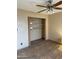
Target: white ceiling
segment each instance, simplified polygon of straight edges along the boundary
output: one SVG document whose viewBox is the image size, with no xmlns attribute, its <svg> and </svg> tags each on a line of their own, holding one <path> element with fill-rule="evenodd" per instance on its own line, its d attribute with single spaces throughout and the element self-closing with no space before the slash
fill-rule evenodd
<svg viewBox="0 0 79 59">
<path fill-rule="evenodd" d="M 45 5 L 47 3 L 45 2 L 49 0 L 17 0 L 17 8 L 19 9 L 28 10 L 26 11 L 36 12 L 41 10 L 45 8 L 42 7 L 38 7 L 35 5 Z M 54 9 L 54 11 L 55 13 L 60 12 L 62 11 L 60 10 L 58 10 Z M 53 0 L 53 3 L 55 3 L 61 0 Z M 47 12 L 43 12 L 43 14 L 49 14 Z M 62 7 L 60 6 L 62 5 L 58 6 L 58 7 Z"/>
</svg>

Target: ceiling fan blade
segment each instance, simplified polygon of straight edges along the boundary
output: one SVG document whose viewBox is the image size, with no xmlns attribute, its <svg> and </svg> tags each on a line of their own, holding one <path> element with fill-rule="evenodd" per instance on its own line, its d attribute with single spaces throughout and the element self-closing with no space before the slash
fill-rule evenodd
<svg viewBox="0 0 79 59">
<path fill-rule="evenodd" d="M 47 9 L 47 6 L 40 5 L 36 5 L 36 6 L 41 7 L 46 7 Z"/>
<path fill-rule="evenodd" d="M 53 6 L 57 6 L 62 4 L 62 1 L 60 1 L 54 4 L 53 5 Z"/>
<path fill-rule="evenodd" d="M 62 8 L 58 7 L 54 7 L 54 9 L 62 10 Z"/>
<path fill-rule="evenodd" d="M 40 13 L 48 9 L 44 9 L 39 11 L 36 13 Z"/>
</svg>

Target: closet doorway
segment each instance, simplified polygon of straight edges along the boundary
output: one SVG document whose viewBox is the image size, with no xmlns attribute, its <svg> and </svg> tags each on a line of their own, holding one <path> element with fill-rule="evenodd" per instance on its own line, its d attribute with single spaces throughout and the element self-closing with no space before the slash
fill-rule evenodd
<svg viewBox="0 0 79 59">
<path fill-rule="evenodd" d="M 46 20 L 42 18 L 29 17 L 28 18 L 28 30 L 29 34 L 28 32 L 29 36 L 29 42 L 31 45 L 31 42 L 39 40 L 45 40 L 46 37 L 44 36 L 46 36 L 45 33 L 46 32 L 45 29 L 46 26 L 45 25 Z"/>
</svg>

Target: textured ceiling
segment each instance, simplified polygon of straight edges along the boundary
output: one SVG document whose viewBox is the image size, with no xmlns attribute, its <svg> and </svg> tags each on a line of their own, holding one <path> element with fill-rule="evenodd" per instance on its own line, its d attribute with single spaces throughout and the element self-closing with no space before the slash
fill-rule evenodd
<svg viewBox="0 0 79 59">
<path fill-rule="evenodd" d="M 19 9 L 28 10 L 26 11 L 36 12 L 41 10 L 45 8 L 41 7 L 38 7 L 36 6 L 37 4 L 40 5 L 38 4 L 42 5 L 46 5 L 47 2 L 45 2 L 49 0 L 17 0 L 17 8 Z M 58 10 L 54 9 L 54 11 L 55 13 L 60 12 L 62 11 L 60 10 Z M 55 3 L 61 0 L 53 0 L 53 3 Z M 46 11 L 42 13 L 44 14 L 49 14 L 46 12 Z M 58 7 L 62 7 L 60 6 L 62 5 L 58 6 Z"/>
</svg>

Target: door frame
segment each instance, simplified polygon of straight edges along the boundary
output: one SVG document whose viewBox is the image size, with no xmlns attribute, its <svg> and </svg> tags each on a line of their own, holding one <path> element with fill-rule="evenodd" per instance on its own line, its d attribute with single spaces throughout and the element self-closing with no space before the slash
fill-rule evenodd
<svg viewBox="0 0 79 59">
<path fill-rule="evenodd" d="M 44 37 L 45 35 L 45 41 L 46 39 L 46 19 L 44 18 L 32 17 L 28 17 L 28 36 L 29 46 L 31 46 L 31 42 L 30 39 L 31 41 L 30 36 L 30 26 L 29 21 L 30 23 L 30 18 L 35 18 L 40 19 L 45 21 L 44 26 L 45 24 L 44 28 L 45 32 L 44 35 L 45 33 Z"/>
</svg>

